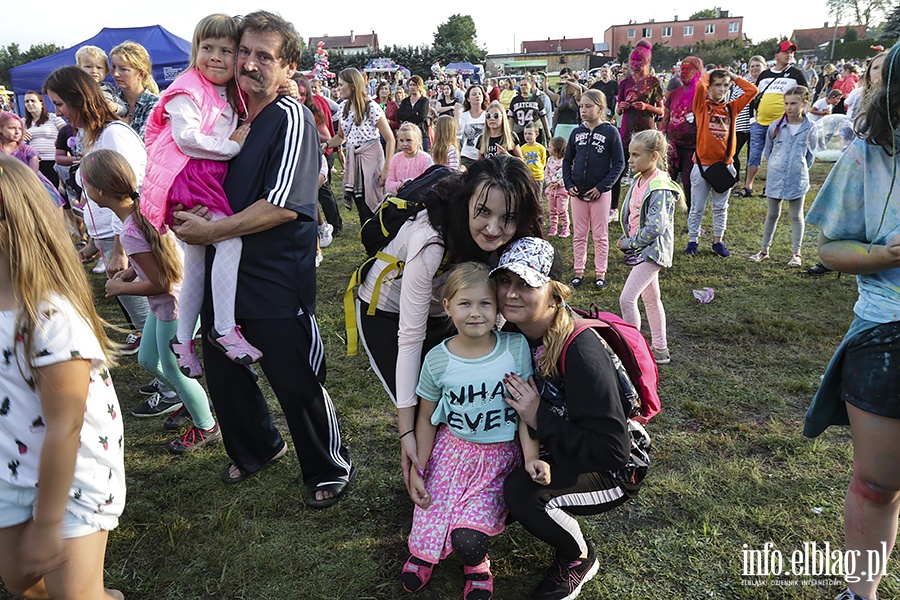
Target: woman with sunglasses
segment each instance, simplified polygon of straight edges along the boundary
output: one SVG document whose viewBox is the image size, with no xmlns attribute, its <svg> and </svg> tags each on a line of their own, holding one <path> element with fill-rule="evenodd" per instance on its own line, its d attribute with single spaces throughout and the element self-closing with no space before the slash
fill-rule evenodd
<svg viewBox="0 0 900 600">
<path fill-rule="evenodd" d="M 466 90 L 463 111 L 459 116 L 459 131 L 461 135 L 461 165 L 465 170 L 478 159 L 478 150 L 477 141 L 484 131 L 485 123 L 485 112 L 488 107 L 487 95 L 481 85 L 472 85 Z"/>
<path fill-rule="evenodd" d="M 479 150 L 479 158 L 500 155 L 513 155 L 519 158 L 523 158 L 522 152 L 512 131 L 508 120 L 505 116 L 500 102 L 496 101 L 490 104 L 485 114 L 485 130 L 476 143 Z"/>
</svg>

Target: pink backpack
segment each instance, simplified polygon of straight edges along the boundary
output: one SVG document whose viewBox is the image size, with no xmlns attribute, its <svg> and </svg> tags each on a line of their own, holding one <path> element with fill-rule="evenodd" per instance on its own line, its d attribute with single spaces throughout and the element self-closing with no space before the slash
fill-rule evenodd
<svg viewBox="0 0 900 600">
<path fill-rule="evenodd" d="M 643 424 L 660 411 L 661 405 L 658 393 L 658 369 L 647 340 L 636 327 L 613 313 L 601 312 L 596 305 L 592 305 L 590 311 L 571 307 L 577 317 L 574 322 L 575 328 L 563 346 L 560 361 L 561 373 L 564 377 L 565 359 L 567 349 L 576 336 L 586 330 L 591 329 L 606 342 L 621 362 L 637 393 L 639 404 L 629 417 Z"/>
</svg>

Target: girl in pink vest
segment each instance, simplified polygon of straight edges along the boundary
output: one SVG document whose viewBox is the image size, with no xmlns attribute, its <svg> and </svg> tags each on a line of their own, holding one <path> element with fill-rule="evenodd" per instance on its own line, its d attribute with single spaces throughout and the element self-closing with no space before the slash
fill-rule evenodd
<svg viewBox="0 0 900 600">
<path fill-rule="evenodd" d="M 238 21 L 226 15 L 214 14 L 202 19 L 194 31 L 190 66 L 162 95 L 148 122 L 145 138 L 148 152 L 148 164 L 142 190 L 142 214 L 162 232 L 170 222 L 176 207 L 188 210 L 196 206 L 208 207 L 213 220 L 231 215 L 232 211 L 222 187 L 227 171 L 227 161 L 238 154 L 249 131 L 248 123 L 238 128 L 238 94 L 234 79 L 234 59 L 240 36 Z M 234 309 L 238 268 L 241 256 L 242 243 L 239 237 L 213 244 L 217 250 L 212 264 L 211 285 L 214 314 L 214 328 L 209 334 L 210 341 L 236 363 L 250 365 L 262 357 L 261 352 L 246 341 L 235 322 Z M 181 298 L 179 326 L 171 345 L 181 371 L 188 377 L 202 376 L 202 366 L 195 352 L 193 337 L 204 294 L 206 246 L 185 245 L 185 272 Z"/>
</svg>

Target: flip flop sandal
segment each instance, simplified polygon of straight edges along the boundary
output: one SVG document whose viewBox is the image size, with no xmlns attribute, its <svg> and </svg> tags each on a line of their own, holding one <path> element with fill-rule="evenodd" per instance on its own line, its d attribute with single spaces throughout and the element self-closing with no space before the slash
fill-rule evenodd
<svg viewBox="0 0 900 600">
<path fill-rule="evenodd" d="M 285 443 L 282 449 L 266 463 L 257 472 L 251 473 L 247 473 L 242 470 L 232 462 L 223 470 L 220 476 L 223 482 L 230 484 L 235 484 L 243 481 L 275 463 L 287 454 L 287 444 Z"/>
<path fill-rule="evenodd" d="M 352 466 L 349 474 L 346 480 L 340 480 L 324 482 L 320 483 L 314 488 L 310 490 L 305 500 L 306 505 L 311 508 L 319 509 L 323 509 L 331 506 L 338 502 L 355 478 L 357 474 L 356 466 Z M 333 496 L 321 500 L 317 500 L 315 494 L 318 491 L 328 491 L 333 493 Z"/>
</svg>

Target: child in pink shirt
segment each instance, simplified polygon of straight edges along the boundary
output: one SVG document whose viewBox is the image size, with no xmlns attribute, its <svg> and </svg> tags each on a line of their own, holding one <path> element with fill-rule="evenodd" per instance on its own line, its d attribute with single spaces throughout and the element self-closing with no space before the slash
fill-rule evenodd
<svg viewBox="0 0 900 600">
<path fill-rule="evenodd" d="M 421 150 L 422 138 L 418 127 L 410 123 L 403 123 L 397 133 L 397 144 L 400 152 L 394 154 L 391 160 L 385 187 L 386 193 L 395 194 L 404 183 L 419 176 L 433 164 L 431 156 Z"/>
</svg>

